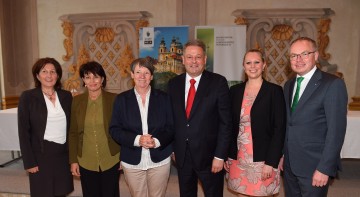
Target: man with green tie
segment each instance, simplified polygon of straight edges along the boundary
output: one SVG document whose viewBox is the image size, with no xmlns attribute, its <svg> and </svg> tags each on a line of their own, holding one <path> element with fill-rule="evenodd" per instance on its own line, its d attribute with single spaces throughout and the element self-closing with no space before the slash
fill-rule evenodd
<svg viewBox="0 0 360 197">
<path fill-rule="evenodd" d="M 345 84 L 343 80 L 331 74 L 322 71 L 316 67 L 316 62 L 319 56 L 315 40 L 305 37 L 296 38 L 291 44 L 290 49 L 290 61 L 292 70 L 296 73 L 296 77 L 287 81 L 284 87 L 284 94 L 286 103 L 287 121 L 286 135 L 284 149 L 284 161 L 283 165 L 284 175 L 285 196 L 298 197 L 321 197 L 327 195 L 329 183 L 329 178 L 334 177 L 341 167 L 340 158 L 340 152 L 343 144 L 346 128 L 347 103 L 348 99 Z"/>
</svg>

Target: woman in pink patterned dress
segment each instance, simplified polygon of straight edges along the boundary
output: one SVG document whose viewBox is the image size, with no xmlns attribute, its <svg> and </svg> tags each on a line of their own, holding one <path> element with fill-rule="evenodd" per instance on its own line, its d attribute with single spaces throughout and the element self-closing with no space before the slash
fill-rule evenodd
<svg viewBox="0 0 360 197">
<path fill-rule="evenodd" d="M 243 66 L 247 78 L 246 82 L 231 87 L 230 91 L 232 106 L 232 110 L 233 124 L 232 128 L 233 132 L 233 141 L 230 148 L 229 159 L 225 164 L 225 168 L 228 172 L 227 176 L 229 189 L 238 193 L 238 196 L 271 196 L 279 192 L 280 186 L 280 171 L 278 167 L 279 162 L 282 155 L 282 150 L 284 142 L 286 117 L 285 104 L 283 93 L 281 86 L 266 81 L 262 76 L 266 64 L 261 51 L 254 49 L 247 52 L 244 57 Z"/>
</svg>

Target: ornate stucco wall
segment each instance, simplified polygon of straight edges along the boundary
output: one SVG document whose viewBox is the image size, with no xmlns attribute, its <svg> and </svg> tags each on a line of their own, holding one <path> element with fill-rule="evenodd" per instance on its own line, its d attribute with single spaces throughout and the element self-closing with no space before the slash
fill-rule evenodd
<svg viewBox="0 0 360 197">
<path fill-rule="evenodd" d="M 206 0 L 205 20 L 207 25 L 234 25 L 234 17 L 230 14 L 237 9 L 264 9 L 279 8 L 283 9 L 290 8 L 330 8 L 335 11 L 329 32 L 330 43 L 327 50 L 332 56 L 329 60 L 330 63 L 338 65 L 339 69 L 344 75 L 348 90 L 349 97 L 360 94 L 360 76 L 360 62 L 359 58 L 360 50 L 360 23 L 358 19 L 360 16 L 360 1 L 356 0 L 345 0 L 341 1 L 335 0 L 305 0 L 301 1 L 279 0 L 275 2 L 272 0 L 228 0 L 225 2 L 217 0 Z M 149 1 L 139 0 L 106 0 L 102 1 L 92 0 L 64 0 L 60 1 L 56 0 L 37 0 L 38 8 L 38 21 L 39 39 L 40 57 L 50 56 L 62 61 L 62 57 L 65 53 L 63 42 L 64 37 L 59 16 L 69 14 L 80 13 L 115 12 L 142 11 L 149 11 L 153 16 L 150 20 L 150 26 L 169 26 L 176 25 L 177 19 L 179 0 L 153 0 Z M 181 8 L 186 10 L 186 7 Z"/>
</svg>

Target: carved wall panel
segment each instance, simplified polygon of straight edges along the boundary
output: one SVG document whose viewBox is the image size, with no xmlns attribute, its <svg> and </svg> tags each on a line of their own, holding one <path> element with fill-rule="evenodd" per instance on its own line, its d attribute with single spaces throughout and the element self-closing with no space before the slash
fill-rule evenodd
<svg viewBox="0 0 360 197">
<path fill-rule="evenodd" d="M 232 15 L 236 16 L 235 23 L 239 25 L 246 24 L 247 26 L 247 49 L 256 48 L 261 49 L 264 53 L 267 59 L 267 66 L 265 74 L 267 80 L 283 86 L 286 81 L 293 76 L 294 73 L 291 70 L 288 56 L 288 52 L 290 47 L 290 43 L 297 38 L 303 36 L 309 37 L 317 41 L 319 53 L 319 66 L 323 70 L 330 72 L 335 72 L 337 68 L 337 65 L 332 65 L 327 62 L 331 55 L 325 52 L 329 42 L 329 38 L 327 35 L 331 21 L 329 17 L 335 13 L 330 9 L 285 9 L 257 10 L 239 10 L 241 9 L 233 11 Z"/>
<path fill-rule="evenodd" d="M 91 61 L 98 61 L 103 67 L 107 76 L 107 83 L 106 90 L 117 93 L 127 90 L 133 87 L 133 83 L 130 76 L 130 64 L 134 59 L 138 57 L 138 32 L 139 28 L 148 26 L 148 19 L 151 15 L 146 12 L 129 12 L 127 13 L 103 13 L 66 15 L 59 17 L 63 22 L 63 32 L 66 37 L 63 42 L 66 52 L 63 58 L 65 62 L 63 66 L 64 74 L 63 73 L 64 83 L 63 81 L 64 88 L 76 94 L 82 91 L 82 83 L 79 74 L 79 69 L 82 64 Z"/>
</svg>

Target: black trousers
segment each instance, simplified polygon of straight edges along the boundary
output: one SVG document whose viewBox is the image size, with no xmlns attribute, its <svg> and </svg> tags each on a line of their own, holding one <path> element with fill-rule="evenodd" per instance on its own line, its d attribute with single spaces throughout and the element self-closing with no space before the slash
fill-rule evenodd
<svg viewBox="0 0 360 197">
<path fill-rule="evenodd" d="M 215 174 L 211 172 L 211 164 L 205 169 L 196 169 L 192 160 L 191 153 L 188 147 L 186 150 L 185 161 L 182 168 L 178 168 L 178 175 L 180 191 L 180 197 L 196 197 L 198 189 L 198 181 L 199 179 L 203 189 L 206 197 L 223 197 L 224 177 L 224 172 L 222 171 Z"/>
<path fill-rule="evenodd" d="M 105 171 L 95 172 L 97 171 L 91 171 L 84 168 L 83 169 L 80 165 L 80 172 L 81 176 L 80 176 L 83 195 L 85 197 L 118 197 L 120 196 L 119 187 L 119 180 L 120 174 L 119 167 L 119 163 L 117 163 L 111 168 Z"/>
</svg>

